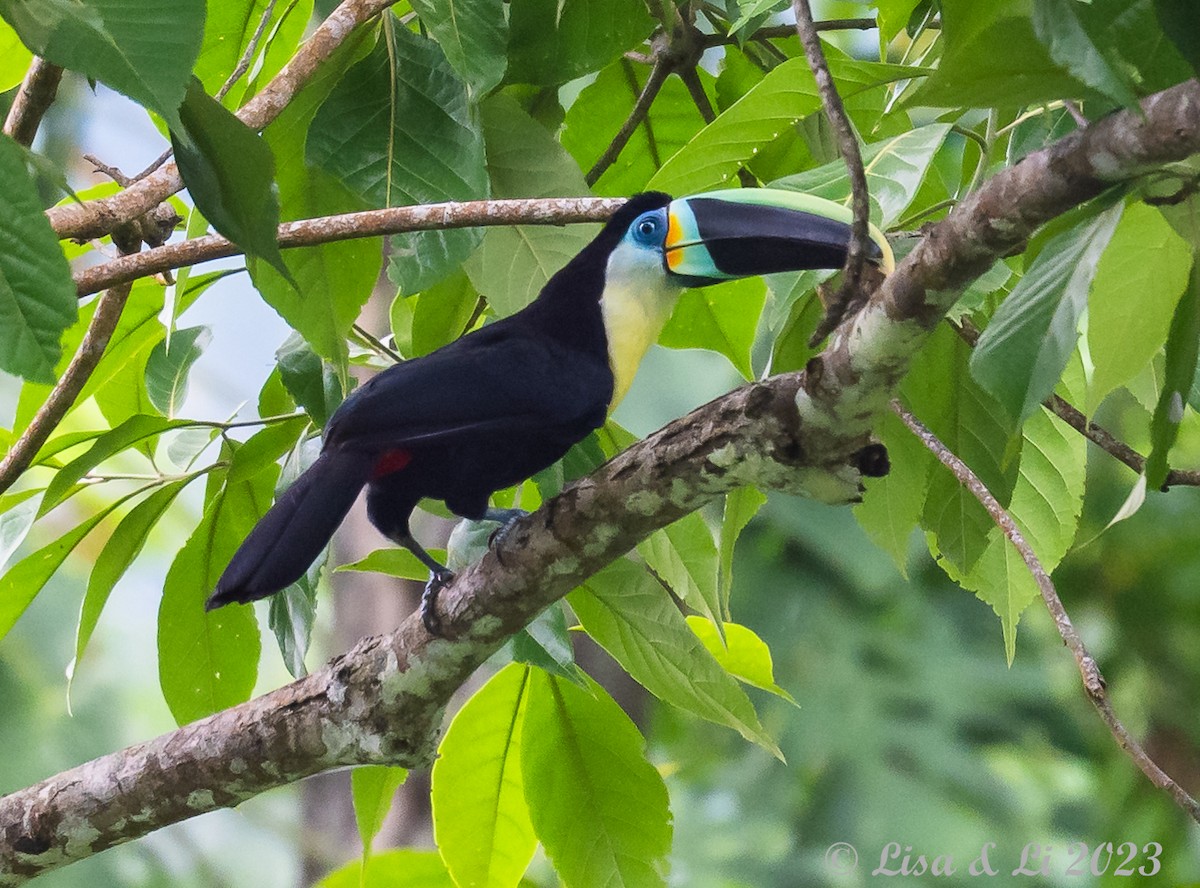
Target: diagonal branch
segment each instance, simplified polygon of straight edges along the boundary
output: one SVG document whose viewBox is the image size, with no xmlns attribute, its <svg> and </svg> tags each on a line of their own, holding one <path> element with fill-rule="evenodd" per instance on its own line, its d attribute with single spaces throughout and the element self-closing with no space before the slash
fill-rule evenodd
<svg viewBox="0 0 1200 888">
<path fill-rule="evenodd" d="M 31 146 L 44 115 L 55 99 L 63 72 L 62 68 L 35 55 L 6 117 L 3 128 L 3 133 L 26 147 Z"/>
<path fill-rule="evenodd" d="M 396 0 L 343 0 L 266 86 L 235 113 L 251 129 L 261 129 L 276 118 L 316 73 L 320 65 L 360 27 L 392 4 Z M 182 188 L 183 184 L 175 164 L 170 163 L 128 188 L 114 195 L 78 204 L 67 204 L 49 209 L 46 214 L 59 238 L 83 241 L 104 236 L 122 223 L 136 219 Z"/>
<path fill-rule="evenodd" d="M 958 480 L 981 504 L 1021 556 L 1034 579 L 1044 602 L 1064 643 L 1075 657 L 1086 693 L 1121 748 L 1155 785 L 1167 791 L 1178 806 L 1200 824 L 1200 804 L 1156 764 L 1115 714 L 1105 683 L 1097 664 L 1074 627 L 1048 574 L 1012 518 L 970 468 L 897 401 L 892 401 L 891 408 L 934 456 L 953 473 Z"/>
<path fill-rule="evenodd" d="M 562 225 L 572 223 L 604 221 L 624 203 L 624 198 L 538 198 L 476 201 L 395 207 L 293 221 L 280 225 L 278 231 L 279 245 L 284 248 L 318 245 L 331 242 L 421 230 L 438 230 L 464 227 L 525 224 Z M 241 249 L 220 235 L 209 235 L 122 256 L 75 273 L 78 294 L 82 297 L 119 283 L 201 262 L 241 254 Z"/>
<path fill-rule="evenodd" d="M 651 105 L 671 72 L 672 66 L 664 54 L 657 54 L 648 78 L 629 115 L 609 145 L 584 177 L 589 186 L 594 185 L 618 157 L 637 128 L 646 117 Z"/>
<path fill-rule="evenodd" d="M 1021 244 L 1038 225 L 1095 195 L 1107 185 L 1200 151 L 1200 84 L 1191 81 L 1144 100 L 1141 112 L 1119 111 L 998 175 L 933 227 L 827 350 L 803 374 L 788 374 L 739 389 L 677 421 L 624 453 L 517 523 L 503 542 L 504 565 L 490 552 L 443 590 L 440 610 L 450 638 L 431 639 L 413 618 L 388 637 L 370 639 L 300 682 L 120 753 L 105 756 L 0 799 L 0 886 L 15 886 L 35 875 L 176 822 L 327 768 L 356 763 L 427 764 L 441 709 L 461 682 L 508 636 L 542 609 L 650 533 L 734 487 L 751 483 L 845 502 L 858 493 L 860 450 L 914 353 L 965 285 L 988 269 L 995 258 Z"/>
<path fill-rule="evenodd" d="M 8 489 L 28 467 L 40 449 L 74 404 L 100 360 L 116 327 L 132 287 L 131 283 L 122 283 L 108 290 L 98 300 L 92 319 L 84 335 L 78 350 L 27 428 L 0 461 L 0 493 Z"/>
<path fill-rule="evenodd" d="M 870 207 L 867 181 L 858 141 L 832 78 L 814 22 L 809 0 L 793 0 L 792 5 L 797 20 L 796 27 L 819 92 L 826 115 L 834 131 L 842 158 L 846 166 L 852 189 L 852 235 L 846 259 L 842 284 L 827 306 L 825 315 L 810 339 L 810 345 L 814 346 L 826 337 L 838 324 L 850 306 L 861 303 L 860 288 L 869 240 L 869 221 Z"/>
</svg>

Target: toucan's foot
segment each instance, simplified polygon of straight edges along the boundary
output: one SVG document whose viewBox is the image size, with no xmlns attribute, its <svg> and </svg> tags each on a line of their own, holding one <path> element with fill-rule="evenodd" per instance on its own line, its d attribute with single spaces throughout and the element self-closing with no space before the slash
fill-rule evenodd
<svg viewBox="0 0 1200 888">
<path fill-rule="evenodd" d="M 497 559 L 503 564 L 503 560 L 500 554 L 500 548 L 510 532 L 514 523 L 520 518 L 530 514 L 527 510 L 514 508 L 510 509 L 489 508 L 485 513 L 484 520 L 501 522 L 501 526 L 494 531 L 489 537 L 489 546 L 496 555 Z"/>
<path fill-rule="evenodd" d="M 420 611 L 423 625 L 430 634 L 436 637 L 443 637 L 443 628 L 441 620 L 437 613 L 437 599 L 441 589 L 453 581 L 455 574 L 447 568 L 440 568 L 432 571 L 421 598 Z"/>
</svg>

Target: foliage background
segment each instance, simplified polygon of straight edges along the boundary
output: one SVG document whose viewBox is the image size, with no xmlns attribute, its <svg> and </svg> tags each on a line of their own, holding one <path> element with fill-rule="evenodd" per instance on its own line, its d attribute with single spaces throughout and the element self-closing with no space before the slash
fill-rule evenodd
<svg viewBox="0 0 1200 888">
<path fill-rule="evenodd" d="M 1079 691 L 1076 671 L 1044 614 L 1034 607 L 1020 621 L 1020 644 L 1011 667 L 992 608 L 950 583 L 916 534 L 904 576 L 859 528 L 850 511 L 775 496 L 746 532 L 738 549 L 732 600 L 735 616 L 771 643 L 778 682 L 801 703 L 798 709 L 766 694 L 754 694 L 763 722 L 790 761 L 786 767 L 732 733 L 643 699 L 651 759 L 668 775 L 677 834 L 672 857 L 674 883 L 699 886 L 859 884 L 887 841 L 969 862 L 986 841 L 998 843 L 994 861 L 1013 869 L 1026 842 L 1055 846 L 1055 872 L 1062 874 L 1069 842 L 1162 843 L 1165 882 L 1200 881 L 1200 835 L 1121 755 Z M 1200 790 L 1198 561 L 1196 490 L 1154 494 L 1133 518 L 1101 533 L 1132 486 L 1135 477 L 1100 454 L 1090 459 L 1079 542 L 1056 575 L 1061 593 L 1101 663 L 1125 721 L 1184 786 Z M 14 788 L 174 725 L 155 679 L 154 614 L 166 563 L 199 516 L 198 490 L 150 537 L 150 556 L 119 584 L 67 706 L 63 668 L 74 652 L 74 614 L 100 543 L 88 541 L 0 645 L 0 749 L 0 789 Z M 349 856 L 302 820 L 301 790 L 292 786 L 44 877 L 45 885 L 290 885 Z M 257 390 L 286 331 L 248 288 L 230 281 L 188 312 L 188 325 L 213 323 L 215 341 L 195 365 L 185 415 L 223 416 Z M 617 419 L 641 435 L 738 381 L 731 365 L 752 357 L 657 350 Z M 142 114 L 102 87 L 98 103 L 75 80 L 53 111 L 43 151 L 56 159 L 71 157 L 77 143 L 135 170 L 155 152 L 111 133 Z M 1156 381 L 1153 366 L 1102 405 L 1099 419 L 1145 453 Z M 586 171 L 586 151 L 602 144 L 628 107 L 611 110 L 590 142 L 571 121 L 599 96 L 573 85 L 560 93 L 568 106 L 563 143 Z M 757 162 L 759 169 L 818 166 L 831 147 L 812 120 L 806 137 Z M 532 119 L 553 129 L 555 111 L 515 92 L 491 100 L 493 129 Z M 653 170 L 639 169 L 646 148 L 634 141 L 623 164 L 599 180 L 594 193 L 621 194 L 642 186 Z M 865 866 L 842 878 L 823 861 L 827 846 L 840 840 L 855 845 Z M 1172 464 L 1193 465 L 1200 456 L 1200 431 L 1190 411 Z M 1018 131 L 1031 147 L 1065 128 L 1063 116 L 1046 113 Z M 669 81 L 662 107 L 686 117 L 695 111 L 678 81 Z M 260 690 L 287 679 L 267 637 Z M 81 496 L 59 531 L 95 510 L 98 500 Z M 734 91 L 739 62 L 716 59 L 711 63 Z M 331 652 L 332 624 L 317 624 L 318 657 Z M 862 4 L 829 4 L 822 16 L 865 14 Z M 870 57 L 872 42 L 839 37 L 841 46 Z M 1010 146 L 981 169 L 998 169 L 1020 152 Z M 970 147 L 951 135 L 961 177 Z M 535 884 L 554 884 L 543 860 L 531 875 Z M 723 83 L 701 75 L 720 108 Z M 1011 287 L 1002 274 L 993 294 L 977 293 L 980 304 Z M 985 129 L 984 115 L 967 112 L 962 122 Z M 1045 884 L 1085 884 L 1092 880 L 1058 876 Z M 502 114 L 521 99 L 532 115 Z M 485 269 L 467 264 L 467 276 L 484 280 Z M 914 206 L 931 206 L 937 198 L 922 193 Z M 674 344 L 692 344 L 677 326 Z M 92 182 L 76 169 L 76 188 Z M 700 129 L 698 116 L 679 131 Z"/>
</svg>

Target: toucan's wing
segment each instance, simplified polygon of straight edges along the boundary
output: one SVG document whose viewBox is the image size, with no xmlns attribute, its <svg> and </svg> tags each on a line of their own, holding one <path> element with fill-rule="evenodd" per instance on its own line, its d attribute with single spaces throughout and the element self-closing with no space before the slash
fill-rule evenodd
<svg viewBox="0 0 1200 888">
<path fill-rule="evenodd" d="M 391 367 L 352 393 L 335 413 L 326 432 L 326 445 L 371 448 L 448 441 L 463 434 L 502 433 L 575 424 L 593 416 L 602 419 L 612 393 L 612 372 L 592 356 L 567 348 L 552 339 L 530 335 L 517 326 L 500 323 L 480 330 L 426 356 Z"/>
</svg>

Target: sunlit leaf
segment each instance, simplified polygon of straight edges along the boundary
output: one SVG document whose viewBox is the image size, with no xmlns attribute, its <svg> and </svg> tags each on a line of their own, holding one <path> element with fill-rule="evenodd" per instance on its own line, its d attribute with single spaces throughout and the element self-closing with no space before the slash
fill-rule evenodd
<svg viewBox="0 0 1200 888">
<path fill-rule="evenodd" d="M 354 768 L 351 774 L 352 796 L 356 821 L 365 856 L 369 856 L 371 844 L 383 825 L 384 820 L 389 812 L 397 789 L 404 783 L 408 775 L 407 769 L 401 767 L 368 765 Z"/>
</svg>

